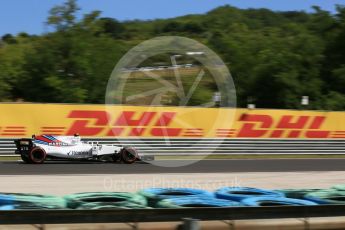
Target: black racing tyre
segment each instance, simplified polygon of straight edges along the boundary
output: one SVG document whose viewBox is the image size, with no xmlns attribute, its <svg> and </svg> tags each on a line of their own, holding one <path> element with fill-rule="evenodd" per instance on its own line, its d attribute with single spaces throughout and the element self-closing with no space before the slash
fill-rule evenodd
<svg viewBox="0 0 345 230">
<path fill-rule="evenodd" d="M 44 149 L 40 147 L 34 147 L 29 153 L 29 155 L 28 155 L 31 162 L 31 163 L 36 164 L 41 164 L 45 161 L 46 157 L 46 153 Z"/>
<path fill-rule="evenodd" d="M 127 164 L 131 164 L 135 162 L 138 158 L 138 154 L 136 150 L 134 148 L 128 147 L 126 147 L 122 149 L 121 154 L 121 158 L 122 162 L 126 163 Z"/>
<path fill-rule="evenodd" d="M 28 164 L 32 163 L 30 159 L 27 155 L 23 154 L 21 154 L 21 158 L 23 161 L 23 162 Z"/>
</svg>

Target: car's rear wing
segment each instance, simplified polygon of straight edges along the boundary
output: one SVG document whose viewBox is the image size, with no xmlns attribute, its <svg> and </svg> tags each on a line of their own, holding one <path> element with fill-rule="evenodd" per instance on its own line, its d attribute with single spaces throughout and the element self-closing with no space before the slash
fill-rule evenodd
<svg viewBox="0 0 345 230">
<path fill-rule="evenodd" d="M 23 151 L 28 151 L 33 148 L 33 139 L 29 138 L 24 138 L 15 140 L 14 141 L 15 144 L 17 149 L 15 152 L 16 154 L 20 154 L 22 150 Z"/>
</svg>

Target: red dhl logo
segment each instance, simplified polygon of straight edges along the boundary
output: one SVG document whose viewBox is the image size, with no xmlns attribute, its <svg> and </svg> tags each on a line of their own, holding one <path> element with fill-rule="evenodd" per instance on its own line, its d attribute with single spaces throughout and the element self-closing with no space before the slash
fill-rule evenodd
<svg viewBox="0 0 345 230">
<path fill-rule="evenodd" d="M 176 114 L 175 112 L 164 112 L 160 113 L 156 112 L 142 112 L 138 119 L 133 118 L 139 114 L 133 111 L 123 111 L 113 123 L 110 114 L 105 111 L 71 111 L 67 117 L 76 119 L 67 132 L 67 135 L 71 135 L 75 133 L 78 133 L 83 136 L 95 136 L 100 134 L 106 130 L 106 136 L 118 136 L 122 135 L 135 136 L 142 136 L 147 129 L 152 136 L 180 136 L 183 130 L 182 128 L 174 128 L 168 127 Z M 130 127 L 129 132 L 125 133 L 127 127 Z M 108 124 L 112 124 L 112 127 L 108 128 Z M 154 126 L 151 128 L 147 126 Z"/>
<path fill-rule="evenodd" d="M 319 130 L 323 123 L 326 118 L 325 116 L 299 116 L 285 115 L 281 116 L 276 125 L 273 117 L 269 115 L 249 114 L 244 114 L 240 117 L 239 121 L 245 122 L 242 126 L 236 136 L 238 137 L 257 138 L 263 137 L 276 138 L 286 137 L 289 138 L 296 138 L 301 137 L 303 133 L 305 138 L 326 138 L 330 135 L 330 131 Z"/>
</svg>

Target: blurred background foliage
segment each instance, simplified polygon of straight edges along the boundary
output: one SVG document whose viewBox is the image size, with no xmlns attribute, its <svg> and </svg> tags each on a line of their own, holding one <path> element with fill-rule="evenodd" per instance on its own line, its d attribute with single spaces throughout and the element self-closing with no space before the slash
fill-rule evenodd
<svg viewBox="0 0 345 230">
<path fill-rule="evenodd" d="M 68 0 L 65 4 L 52 8 L 46 22 L 51 31 L 41 35 L 31 35 L 23 32 L 16 35 L 6 34 L 1 37 L 0 46 L 0 101 L 50 102 L 63 103 L 104 103 L 104 93 L 111 72 L 117 62 L 130 48 L 144 40 L 157 36 L 171 35 L 184 36 L 195 39 L 207 45 L 220 55 L 231 71 L 236 87 L 239 107 L 245 107 L 250 102 L 261 108 L 284 108 L 301 109 L 301 96 L 306 95 L 310 97 L 309 109 L 345 110 L 345 6 L 337 6 L 337 14 L 332 14 L 314 5 L 312 13 L 300 11 L 276 12 L 266 9 L 248 9 L 244 10 L 229 6 L 222 6 L 202 15 L 190 15 L 169 19 L 161 19 L 146 21 L 137 20 L 120 22 L 112 18 L 103 18 L 100 11 L 93 11 L 80 18 L 76 16 L 79 9 L 76 0 Z"/>
</svg>

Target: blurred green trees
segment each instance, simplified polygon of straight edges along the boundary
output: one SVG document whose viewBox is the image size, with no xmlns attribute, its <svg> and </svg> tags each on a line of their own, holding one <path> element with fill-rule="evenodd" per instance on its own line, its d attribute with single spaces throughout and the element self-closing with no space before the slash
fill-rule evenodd
<svg viewBox="0 0 345 230">
<path fill-rule="evenodd" d="M 0 46 L 0 101 L 58 102 L 89 103 L 103 103 L 106 84 L 112 70 L 117 62 L 126 51 L 143 40 L 157 36 L 168 35 L 186 36 L 197 40 L 207 45 L 220 55 L 228 66 L 235 81 L 239 107 L 245 107 L 248 102 L 253 103 L 262 108 L 301 108 L 300 101 L 303 94 L 310 97 L 309 109 L 345 110 L 345 6 L 337 6 L 337 14 L 334 15 L 315 6 L 312 13 L 295 11 L 283 12 L 276 12 L 266 9 L 251 9 L 243 10 L 228 6 L 219 7 L 203 15 L 189 15 L 172 19 L 145 21 L 132 21 L 120 22 L 115 19 L 102 17 L 100 11 L 94 11 L 77 18 L 79 8 L 75 0 L 68 0 L 65 4 L 52 8 L 46 23 L 51 31 L 41 35 L 30 35 L 23 33 L 16 35 L 6 34 L 1 37 Z"/>
</svg>

